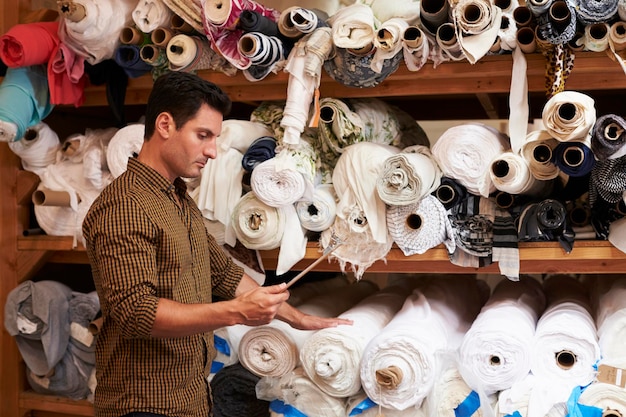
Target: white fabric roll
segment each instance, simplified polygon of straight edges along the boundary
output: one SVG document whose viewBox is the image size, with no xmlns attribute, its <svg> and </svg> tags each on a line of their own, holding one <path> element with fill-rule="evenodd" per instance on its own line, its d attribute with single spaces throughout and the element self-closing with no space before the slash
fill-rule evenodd
<svg viewBox="0 0 626 417">
<path fill-rule="evenodd" d="M 456 367 L 452 366 L 448 366 L 437 376 L 435 384 L 431 393 L 429 394 L 423 407 L 429 409 L 429 415 L 435 415 L 438 417 L 456 417 L 457 413 L 465 417 L 480 417 L 484 415 L 479 407 L 471 414 L 472 407 L 468 404 L 467 408 L 463 408 L 466 402 L 477 401 L 478 399 L 472 396 L 476 395 L 467 384 Z"/>
<path fill-rule="evenodd" d="M 240 342 L 238 351 L 240 363 L 251 372 L 261 377 L 267 376 L 280 377 L 295 369 L 300 364 L 299 357 L 299 351 L 303 344 L 314 332 L 313 330 L 301 330 L 293 328 L 283 321 L 275 319 L 267 325 L 254 327 L 244 334 Z M 377 291 L 376 285 L 368 281 L 361 281 L 333 292 L 314 297 L 306 301 L 297 308 L 302 312 L 323 317 L 334 317 L 349 309 L 361 300 Z"/>
<path fill-rule="evenodd" d="M 364 299 L 356 305 L 339 316 L 353 321 L 353 325 L 341 325 L 334 328 L 328 328 L 316 331 L 305 342 L 300 350 L 300 360 L 307 375 L 323 392 L 335 397 L 347 397 L 357 394 L 361 388 L 360 374 L 360 365 L 363 352 L 368 342 L 376 336 L 393 317 L 402 306 L 411 288 L 408 282 L 403 285 L 390 286 Z"/>
<path fill-rule="evenodd" d="M 509 149 L 509 144 L 506 136 L 489 126 L 478 123 L 466 123 L 447 129 L 434 144 L 431 150 L 434 157 L 442 171 L 443 175 L 457 180 L 471 193 L 482 196 L 487 197 L 496 190 L 494 185 L 490 178 L 489 169 L 491 161 Z"/>
<path fill-rule="evenodd" d="M 626 368 L 626 351 L 624 343 L 626 339 L 626 278 L 620 278 L 612 281 L 603 277 L 596 277 L 595 293 L 597 292 L 594 303 L 595 309 L 595 319 L 597 328 L 598 340 L 602 355 L 601 363 L 620 368 Z"/>
<path fill-rule="evenodd" d="M 500 29 L 502 18 L 502 9 L 494 5 L 488 0 L 460 0 L 452 7 L 452 19 L 455 24 L 457 38 L 460 46 L 471 65 L 475 63 L 488 53 L 494 43 Z M 478 11 L 478 17 L 474 16 L 474 11 Z M 472 12 L 467 12 L 469 8 Z"/>
<path fill-rule="evenodd" d="M 28 129 L 24 137 L 17 141 L 9 142 L 8 146 L 15 154 L 21 158 L 22 169 L 38 174 L 49 165 L 56 162 L 56 156 L 61 147 L 59 138 L 55 131 L 50 128 L 46 123 L 41 122 Z M 31 133 L 34 133 L 34 137 L 31 137 Z"/>
<path fill-rule="evenodd" d="M 416 203 L 409 205 L 387 207 L 387 225 L 391 237 L 406 257 L 416 254 L 422 254 L 442 243 L 446 246 L 449 253 L 453 253 L 456 247 L 454 231 L 446 210 L 442 203 L 435 196 L 427 195 Z"/>
<path fill-rule="evenodd" d="M 165 27 L 169 25 L 173 13 L 165 4 L 162 0 L 139 0 L 132 12 L 132 19 L 138 29 L 147 34 L 160 27 Z"/>
<path fill-rule="evenodd" d="M 405 64 L 409 71 L 418 71 L 427 63 L 430 53 L 430 49 L 434 47 L 434 41 L 418 26 L 411 26 L 405 30 L 402 41 L 403 47 L 403 56 Z"/>
<path fill-rule="evenodd" d="M 209 382 L 215 374 L 224 367 L 230 366 L 239 362 L 239 356 L 238 351 L 240 342 L 245 333 L 252 328 L 251 326 L 241 325 L 234 325 L 216 329 L 214 332 L 214 342 L 216 350 L 216 355 L 213 361 L 210 374 L 208 378 Z"/>
<path fill-rule="evenodd" d="M 296 211 L 301 224 L 305 229 L 316 232 L 321 232 L 331 227 L 334 222 L 336 215 L 337 199 L 333 184 L 322 184 L 314 188 L 312 199 L 304 199 L 296 203 Z"/>
<path fill-rule="evenodd" d="M 237 238 L 243 245 L 250 249 L 266 250 L 279 248 L 285 229 L 286 217 L 281 208 L 271 207 L 265 204 L 258 199 L 253 192 L 248 192 L 239 199 L 232 213 L 232 217 L 231 221 Z"/>
<path fill-rule="evenodd" d="M 526 138 L 525 142 L 522 146 L 521 151 L 522 156 L 527 163 L 531 173 L 537 180 L 550 180 L 558 177 L 560 170 L 558 166 L 552 161 L 553 152 L 560 142 L 552 137 L 546 130 L 537 130 L 529 133 Z"/>
<path fill-rule="evenodd" d="M 378 417 L 382 416 L 387 417 L 425 417 L 429 416 L 425 407 L 417 408 L 419 409 L 411 408 L 401 411 L 380 406 L 376 404 L 361 391 L 360 393 L 347 399 L 346 416 L 373 417 Z"/>
<path fill-rule="evenodd" d="M 409 22 L 404 18 L 394 17 L 384 21 L 377 29 L 376 34 L 373 39 L 374 48 L 376 48 L 370 64 L 370 68 L 377 73 L 381 72 L 385 61 L 392 58 L 403 49 L 402 37 L 405 31 L 409 26 Z"/>
<path fill-rule="evenodd" d="M 512 387 L 501 391 L 498 395 L 497 403 L 494 408 L 495 417 L 504 417 L 518 413 L 524 417 L 528 417 L 528 405 L 531 393 L 535 383 L 536 377 L 529 373 L 525 378 L 518 382 L 514 383 Z"/>
<path fill-rule="evenodd" d="M 433 279 L 420 289 L 416 289 L 406 300 L 402 308 L 377 336 L 369 342 L 363 354 L 361 365 L 361 380 L 364 391 L 373 401 L 385 407 L 402 410 L 412 407 L 418 407 L 430 392 L 440 371 L 439 360 L 442 354 L 454 352 L 460 345 L 462 338 L 481 308 L 482 301 L 476 280 L 465 277 L 444 276 Z"/>
<path fill-rule="evenodd" d="M 576 91 L 564 91 L 556 94 L 549 99 L 544 106 L 542 113 L 542 119 L 545 130 L 554 138 L 560 141 L 583 140 L 587 138 L 596 120 L 596 112 L 594 99 L 587 95 Z"/>
<path fill-rule="evenodd" d="M 145 129 L 145 124 L 131 124 L 119 129 L 111 139 L 108 145 L 106 153 L 107 166 L 112 175 L 116 178 L 127 170 L 128 159 L 134 154 L 138 154 L 143 144 Z"/>
<path fill-rule="evenodd" d="M 375 30 L 379 23 L 370 7 L 363 4 L 354 3 L 341 8 L 326 21 L 330 24 L 332 31 L 333 43 L 336 47 L 350 49 L 359 49 L 370 46 L 374 38 Z"/>
<path fill-rule="evenodd" d="M 440 184 L 442 173 L 429 148 L 423 145 L 413 145 L 405 148 L 399 153 L 388 158 L 385 162 L 381 173 L 376 182 L 376 189 L 380 198 L 390 206 L 414 204 L 427 195 L 431 194 Z"/>
<path fill-rule="evenodd" d="M 626 415 L 626 391 L 622 388 L 611 384 L 594 382 L 583 390 L 578 402 L 580 404 L 600 409 L 603 416 L 622 416 Z"/>
<path fill-rule="evenodd" d="M 540 181 L 532 174 L 530 166 L 527 162 L 521 155 L 511 152 L 504 152 L 493 160 L 491 164 L 490 177 L 496 189 L 510 194 L 521 195 L 539 196 L 545 194 L 547 183 Z"/>
<path fill-rule="evenodd" d="M 505 279 L 496 285 L 489 299 L 465 336 L 459 350 L 459 367 L 465 380 L 475 390 L 489 395 L 512 387 L 514 383 L 523 380 L 530 371 L 531 363 L 532 343 L 537 322 L 545 307 L 545 296 L 539 282 L 532 278 L 523 276 L 516 282 Z"/>
</svg>

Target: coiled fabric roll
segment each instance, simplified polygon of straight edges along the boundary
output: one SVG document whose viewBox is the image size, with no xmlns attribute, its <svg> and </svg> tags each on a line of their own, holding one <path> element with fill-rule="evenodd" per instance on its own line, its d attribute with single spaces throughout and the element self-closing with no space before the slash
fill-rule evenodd
<svg viewBox="0 0 626 417">
<path fill-rule="evenodd" d="M 473 388 L 488 395 L 510 388 L 528 375 L 531 365 L 532 342 L 537 322 L 545 308 L 546 300 L 540 283 L 531 277 L 520 277 L 519 283 L 504 279 L 497 284 L 488 300 L 464 337 L 459 350 L 460 355 L 459 366 L 465 380 Z"/>
<path fill-rule="evenodd" d="M 250 249 L 268 250 L 278 248 L 285 230 L 285 216 L 281 209 L 269 206 L 259 200 L 253 192 L 248 192 L 238 201 L 232 213 L 232 223 L 237 239 L 245 246 Z"/>
<path fill-rule="evenodd" d="M 622 200 L 623 193 L 626 188 L 626 155 L 615 159 L 611 159 L 596 161 L 591 172 L 589 191 L 589 201 L 592 208 L 600 200 L 613 204 Z"/>
<path fill-rule="evenodd" d="M 56 156 L 61 147 L 61 144 L 57 133 L 53 130 L 44 122 L 40 122 L 27 130 L 25 135 L 20 140 L 9 143 L 9 147 L 14 153 L 20 157 L 22 166 L 26 170 L 38 174 L 49 165 L 56 162 Z"/>
<path fill-rule="evenodd" d="M 606 114 L 597 118 L 592 131 L 591 148 L 595 157 L 599 160 L 610 159 L 614 159 L 623 155 L 625 150 L 624 146 L 626 143 L 626 120 L 620 116 L 613 114 Z"/>
<path fill-rule="evenodd" d="M 504 152 L 490 163 L 490 178 L 497 190 L 506 192 L 510 194 L 538 196 L 546 193 L 549 184 L 545 182 L 537 180 L 531 173 L 530 167 L 522 156 L 516 153 L 510 152 Z"/>
<path fill-rule="evenodd" d="M 314 188 L 312 199 L 304 199 L 296 203 L 296 211 L 301 224 L 306 229 L 315 232 L 321 232 L 330 228 L 335 221 L 336 213 L 337 199 L 333 184 L 322 184 Z"/>
<path fill-rule="evenodd" d="M 609 21 L 617 14 L 619 2 L 618 0 L 574 0 L 573 2 L 576 7 L 576 15 L 579 21 L 585 25 L 589 25 L 594 23 L 607 22 Z"/>
<path fill-rule="evenodd" d="M 526 142 L 522 146 L 521 153 L 525 161 L 527 162 L 532 175 L 539 180 L 550 180 L 558 177 L 560 170 L 554 162 L 553 157 L 554 150 L 560 142 L 552 137 L 547 131 L 541 130 L 529 132 L 526 138 Z"/>
<path fill-rule="evenodd" d="M 180 71 L 191 72 L 204 69 L 223 69 L 225 66 L 223 58 L 217 54 L 211 48 L 208 42 L 200 37 L 181 33 L 171 38 L 167 46 L 166 51 L 168 62 L 168 68 L 172 71 Z"/>
<path fill-rule="evenodd" d="M 211 389 L 214 402 L 214 408 L 213 412 L 215 417 L 236 417 L 240 416 L 259 417 L 269 417 L 269 402 L 257 398 L 255 391 L 255 386 L 261 378 L 246 370 L 241 364 L 237 363 L 230 366 L 225 367 L 216 374 L 211 381 Z"/>
<path fill-rule="evenodd" d="M 459 204 L 467 198 L 468 194 L 466 188 L 453 179 L 445 176 L 442 177 L 440 186 L 432 193 L 442 204 L 446 210 L 447 210 Z"/>
<path fill-rule="evenodd" d="M 551 1 L 547 12 L 537 16 L 537 29 L 543 39 L 553 45 L 562 45 L 567 43 L 575 37 L 576 33 L 577 20 L 576 15 L 576 10 L 574 6 L 570 1 L 561 0 Z"/>
<path fill-rule="evenodd" d="M 124 71 L 130 78 L 137 78 L 151 71 L 153 66 L 141 59 L 140 51 L 140 47 L 136 45 L 121 45 L 115 50 L 114 57 L 115 61 Z"/>
<path fill-rule="evenodd" d="M 571 177 L 582 177 L 590 173 L 594 166 L 595 160 L 593 153 L 588 142 L 584 142 L 574 140 L 560 143 L 559 143 L 553 151 L 553 157 L 555 165 L 565 174 Z"/>
<path fill-rule="evenodd" d="M 422 29 L 418 26 L 409 26 L 404 32 L 402 36 L 403 54 L 405 64 L 410 71 L 419 71 L 426 63 L 430 54 L 431 42 Z"/>
<path fill-rule="evenodd" d="M 17 67 L 47 64 L 59 41 L 58 34 L 59 22 L 43 22 L 24 24 L 18 24 L 13 26 L 4 34 L 0 38 L 0 57 L 5 64 L 9 67 Z"/>
<path fill-rule="evenodd" d="M 371 63 L 372 70 L 379 73 L 382 69 L 385 60 L 391 59 L 401 52 L 403 47 L 402 38 L 405 31 L 409 26 L 409 23 L 406 19 L 395 17 L 382 23 L 380 27 L 377 29 L 376 34 L 373 39 L 373 43 L 375 50 Z"/>
<path fill-rule="evenodd" d="M 563 91 L 552 96 L 546 103 L 542 111 L 542 119 L 546 132 L 559 141 L 580 140 L 584 140 L 588 135 L 593 126 L 596 121 L 596 116 L 595 101 L 589 95 L 574 91 Z"/>
<path fill-rule="evenodd" d="M 456 29 L 456 34 L 459 44 L 468 60 L 472 64 L 476 62 L 489 52 L 497 38 L 500 29 L 502 18 L 502 9 L 488 0 L 460 0 L 454 6 L 452 10 L 452 14 Z"/>
<path fill-rule="evenodd" d="M 598 279 L 594 284 L 593 298 L 594 314 L 598 337 L 598 341 L 602 355 L 601 363 L 606 364 L 620 368 L 626 368 L 626 354 L 623 349 L 623 342 L 626 336 L 626 279 L 622 278 L 600 282 L 605 280 Z"/>
<path fill-rule="evenodd" d="M 422 254 L 440 244 L 444 244 L 449 253 L 454 252 L 456 246 L 454 238 L 454 231 L 445 208 L 436 197 L 429 195 L 410 205 L 396 206 L 387 207 L 387 225 L 391 237 L 406 257 L 415 254 Z"/>
<path fill-rule="evenodd" d="M 133 21 L 139 30 L 140 30 L 144 33 L 149 34 L 158 28 L 167 26 L 171 19 L 173 12 L 162 0 L 140 0 L 136 5 L 131 15 Z"/>
</svg>

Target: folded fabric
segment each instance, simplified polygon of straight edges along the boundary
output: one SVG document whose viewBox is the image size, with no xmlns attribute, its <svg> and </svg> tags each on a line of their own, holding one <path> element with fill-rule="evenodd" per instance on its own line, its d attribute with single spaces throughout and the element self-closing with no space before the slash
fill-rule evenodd
<svg viewBox="0 0 626 417">
<path fill-rule="evenodd" d="M 560 141 L 566 141 L 580 139 L 584 140 L 590 132 L 596 120 L 596 116 L 595 101 L 589 95 L 574 91 L 563 91 L 552 96 L 545 104 L 542 111 L 542 119 L 545 129 L 549 135 Z"/>
<path fill-rule="evenodd" d="M 155 29 L 168 26 L 171 20 L 173 13 L 162 0 L 140 0 L 136 5 L 131 15 L 133 21 L 139 30 L 146 34 L 152 33 Z"/>
<path fill-rule="evenodd" d="M 387 225 L 391 237 L 406 257 L 416 254 L 422 254 L 440 244 L 444 244 L 449 253 L 453 253 L 456 246 L 452 226 L 446 210 L 442 203 L 435 196 L 427 195 L 415 203 L 401 206 L 391 206 L 387 208 Z"/>
<path fill-rule="evenodd" d="M 269 159 L 273 158 L 276 154 L 276 150 L 277 142 L 275 138 L 270 136 L 263 136 L 254 140 L 250 145 L 243 155 L 242 162 L 242 166 L 245 171 L 250 172 L 259 164 Z"/>
<path fill-rule="evenodd" d="M 4 325 L 8 333 L 14 337 L 21 355 L 29 370 L 35 375 L 44 376 L 49 374 L 63 358 L 68 346 L 70 335 L 69 303 L 72 293 L 71 289 L 64 284 L 56 281 L 46 280 L 35 282 L 28 279 L 16 287 L 8 294 L 5 306 Z"/>
<path fill-rule="evenodd" d="M 269 402 L 256 397 L 255 387 L 260 378 L 246 369 L 238 363 L 232 365 L 225 367 L 215 374 L 210 384 L 214 403 L 214 413 L 215 417 L 238 417 L 242 416 L 259 417 L 269 416 Z"/>
<path fill-rule="evenodd" d="M 368 342 L 375 337 L 394 316 L 402 306 L 411 289 L 410 280 L 401 284 L 391 285 L 363 299 L 357 304 L 339 315 L 339 317 L 352 320 L 354 324 L 347 326 L 341 325 L 337 327 L 319 330 L 313 333 L 304 343 L 299 351 L 301 364 L 306 374 L 322 391 L 331 396 L 341 398 L 357 394 L 361 390 L 360 371 L 361 357 Z"/>
<path fill-rule="evenodd" d="M 489 167 L 492 161 L 510 148 L 507 137 L 492 127 L 479 123 L 466 123 L 451 127 L 442 133 L 431 149 L 432 154 L 442 171 L 443 175 L 456 180 L 471 193 L 485 197 L 497 190 L 490 178 Z"/>
<path fill-rule="evenodd" d="M 49 165 L 56 162 L 56 156 L 61 147 L 61 143 L 57 134 L 50 126 L 43 122 L 41 122 L 29 128 L 21 139 L 8 144 L 9 148 L 20 158 L 23 169 L 38 174 Z"/>
<path fill-rule="evenodd" d="M 138 154 L 141 149 L 144 140 L 145 126 L 140 123 L 136 123 L 124 127 L 118 130 L 111 139 L 106 150 L 106 159 L 108 168 L 112 175 L 116 178 L 127 170 L 128 159 L 133 155 Z"/>
<path fill-rule="evenodd" d="M 463 338 L 459 351 L 459 367 L 464 379 L 474 390 L 490 395 L 509 388 L 524 379 L 530 371 L 531 363 L 532 342 L 538 320 L 545 308 L 546 299 L 540 283 L 532 277 L 521 277 L 518 283 L 507 279 L 500 281 L 495 287 L 489 299 Z"/>
<path fill-rule="evenodd" d="M 276 319 L 267 325 L 254 327 L 244 334 L 239 345 L 239 361 L 248 370 L 261 377 L 268 376 L 279 377 L 287 374 L 292 371 L 300 364 L 299 352 L 305 341 L 315 332 L 311 330 L 303 330 L 295 329 L 282 321 Z M 299 305 L 298 309 L 306 313 L 324 317 L 335 317 L 357 304 L 361 300 L 377 291 L 378 287 L 371 282 L 363 280 L 348 286 L 340 288 L 333 292 L 319 295 L 312 298 Z"/>
<path fill-rule="evenodd" d="M 65 397 L 75 400 L 86 399 L 90 392 L 90 388 L 87 382 L 89 380 L 80 373 L 80 368 L 78 367 L 69 351 L 66 351 L 65 354 L 57 364 L 53 368 L 53 373 L 49 376 L 41 376 L 36 374 L 31 370 L 27 371 L 26 376 L 30 386 L 36 392 L 41 394 Z"/>
<path fill-rule="evenodd" d="M 626 149 L 624 146 L 626 143 L 626 120 L 620 116 L 613 114 L 606 114 L 597 118 L 592 130 L 591 147 L 593 154 L 598 160 L 613 159 L 623 156 Z"/>
<path fill-rule="evenodd" d="M 401 410 L 419 406 L 432 390 L 439 370 L 440 360 L 446 353 L 451 354 L 459 347 L 463 334 L 467 331 L 481 308 L 483 301 L 477 282 L 466 277 L 442 277 L 431 280 L 414 290 L 407 298 L 403 306 L 389 323 L 367 345 L 362 356 L 360 373 L 363 389 L 370 399 L 384 407 Z"/>
<path fill-rule="evenodd" d="M 295 203 L 297 214 L 301 224 L 306 229 L 315 232 L 321 232 L 331 227 L 334 222 L 336 215 L 336 194 L 332 184 L 322 184 L 315 187 L 312 197 L 307 199 L 303 199 Z"/>
<path fill-rule="evenodd" d="M 431 193 L 440 185 L 441 171 L 428 147 L 421 145 L 415 145 L 405 148 L 399 153 L 390 157 L 385 161 L 383 169 L 376 183 L 376 189 L 379 196 L 389 206 L 414 204 Z"/>
</svg>

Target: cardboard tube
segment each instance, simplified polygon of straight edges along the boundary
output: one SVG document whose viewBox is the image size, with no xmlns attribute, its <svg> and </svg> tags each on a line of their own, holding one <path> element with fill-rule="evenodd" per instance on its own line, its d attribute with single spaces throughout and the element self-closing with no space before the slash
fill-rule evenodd
<svg viewBox="0 0 626 417">
<path fill-rule="evenodd" d="M 575 364 L 577 360 L 576 356 L 572 351 L 563 350 L 555 354 L 555 358 L 559 367 L 566 370 L 571 369 Z"/>
<path fill-rule="evenodd" d="M 88 327 L 88 331 L 93 335 L 98 335 L 102 327 L 103 319 L 102 317 L 98 317 L 89 323 Z"/>
<path fill-rule="evenodd" d="M 151 34 L 151 40 L 153 44 L 164 49 L 170 41 L 174 34 L 171 30 L 162 27 L 154 30 Z"/>
<path fill-rule="evenodd" d="M 41 206 L 47 206 L 70 207 L 70 201 L 71 203 L 70 193 L 65 191 L 57 191 L 51 190 L 44 188 L 42 188 L 37 190 L 33 193 L 31 198 L 34 205 Z"/>
<path fill-rule="evenodd" d="M 407 215 L 406 222 L 407 226 L 412 230 L 419 230 L 422 226 L 423 222 L 422 217 L 418 214 L 413 213 L 408 216 Z"/>
<path fill-rule="evenodd" d="M 515 8 L 513 12 L 513 18 L 518 28 L 530 26 L 533 19 L 532 13 L 528 7 L 524 6 L 520 6 Z"/>
<path fill-rule="evenodd" d="M 626 49 L 626 21 L 616 21 L 611 27 L 609 35 L 613 45 L 615 51 L 618 52 Z"/>
<path fill-rule="evenodd" d="M 423 40 L 423 33 L 419 27 L 414 26 L 410 26 L 404 31 L 403 36 L 403 41 L 409 48 L 413 49 L 417 49 L 422 46 Z"/>
<path fill-rule="evenodd" d="M 194 30 L 192 26 L 186 22 L 183 18 L 176 14 L 173 14 L 171 19 L 170 24 L 172 28 L 173 29 L 182 33 L 189 34 L 194 32 Z"/>
<path fill-rule="evenodd" d="M 388 389 L 396 389 L 401 383 L 403 378 L 403 374 L 402 370 L 398 367 L 392 365 L 390 367 L 377 370 L 375 372 L 377 384 Z"/>
<path fill-rule="evenodd" d="M 141 31 L 134 27 L 130 26 L 125 26 L 120 32 L 119 40 L 122 44 L 131 45 L 140 45 L 144 43 L 146 37 Z"/>
<path fill-rule="evenodd" d="M 526 26 L 518 29 L 516 36 L 517 42 L 522 52 L 529 54 L 536 52 L 537 46 L 535 36 L 535 32 L 530 26 Z"/>
<path fill-rule="evenodd" d="M 86 9 L 82 4 L 71 1 L 58 0 L 57 5 L 59 12 L 63 17 L 73 22 L 79 22 L 86 17 Z"/>
<path fill-rule="evenodd" d="M 561 30 L 568 26 L 570 21 L 572 17 L 569 9 L 566 3 L 562 0 L 558 0 L 551 5 L 549 9 L 549 15 L 548 13 L 549 20 L 553 25 L 555 27 Z"/>
</svg>

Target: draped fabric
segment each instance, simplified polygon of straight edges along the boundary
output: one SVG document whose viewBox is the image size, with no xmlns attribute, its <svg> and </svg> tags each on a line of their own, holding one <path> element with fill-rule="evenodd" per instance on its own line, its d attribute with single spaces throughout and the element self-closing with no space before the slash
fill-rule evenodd
<svg viewBox="0 0 626 417">
<path fill-rule="evenodd" d="M 465 56 L 470 63 L 474 64 L 486 54 L 495 42 L 501 25 L 502 17 L 502 9 L 494 5 L 488 0 L 460 0 L 453 6 L 452 13 L 453 20 L 456 28 L 456 36 Z"/>
<path fill-rule="evenodd" d="M 242 338 L 239 345 L 239 361 L 247 369 L 261 377 L 267 376 L 278 377 L 286 375 L 300 365 L 299 352 L 305 342 L 314 332 L 313 330 L 301 330 L 293 328 L 283 321 L 274 319 L 270 324 L 251 328 Z M 371 282 L 365 280 L 340 288 L 333 292 L 313 297 L 299 305 L 298 309 L 305 313 L 325 317 L 334 317 L 348 310 L 366 297 L 375 293 L 378 289 L 376 285 Z"/>
<path fill-rule="evenodd" d="M 542 120 L 546 131 L 554 138 L 562 142 L 579 139 L 584 140 L 590 132 L 596 121 L 595 101 L 589 95 L 574 91 L 564 91 L 556 94 L 547 101 L 542 110 Z"/>
<path fill-rule="evenodd" d="M 300 360 L 307 376 L 325 393 L 338 398 L 356 395 L 361 388 L 360 373 L 360 365 L 363 352 L 368 342 L 376 336 L 393 317 L 402 306 L 411 288 L 408 278 L 404 284 L 391 285 L 362 300 L 339 316 L 353 321 L 352 325 L 343 325 L 333 328 L 328 328 L 316 331 L 306 340 L 300 350 Z"/>
<path fill-rule="evenodd" d="M 449 253 L 453 253 L 455 249 L 454 231 L 446 210 L 442 203 L 435 196 L 429 195 L 412 204 L 400 206 L 391 206 L 387 208 L 387 224 L 390 236 L 406 256 L 425 253 L 429 249 L 434 248 L 440 244 L 444 244 Z"/>
<path fill-rule="evenodd" d="M 30 171 L 38 175 L 43 170 L 49 165 L 56 162 L 56 153 L 61 149 L 61 144 L 57 133 L 53 130 L 45 122 L 40 122 L 30 128 L 26 131 L 26 135 L 19 140 L 9 143 L 8 146 L 16 155 L 20 157 L 23 169 Z"/>
<path fill-rule="evenodd" d="M 443 175 L 455 179 L 472 193 L 486 197 L 493 193 L 496 189 L 489 175 L 489 164 L 494 159 L 510 148 L 506 137 L 495 129 L 479 123 L 467 123 L 448 128 L 433 145 L 431 151 L 441 170 Z"/>
<path fill-rule="evenodd" d="M 379 196 L 389 206 L 414 204 L 432 192 L 440 185 L 441 171 L 428 147 L 421 145 L 413 145 L 405 148 L 399 153 L 388 158 L 385 162 L 380 176 L 377 180 L 376 189 Z"/>
<path fill-rule="evenodd" d="M 531 277 L 520 277 L 519 283 L 504 279 L 496 285 L 490 297 L 464 337 L 459 350 L 459 367 L 465 381 L 475 390 L 490 395 L 509 388 L 524 379 L 530 371 L 532 347 L 531 343 L 535 334 L 536 324 L 544 309 L 546 300 L 540 283 Z"/>
<path fill-rule="evenodd" d="M 478 313 L 483 303 L 477 281 L 466 277 L 442 276 L 421 285 L 410 294 L 400 310 L 378 335 L 368 343 L 362 357 L 360 374 L 363 388 L 368 397 L 381 406 L 401 410 L 411 407 L 418 407 L 432 390 L 440 370 L 439 361 L 441 354 L 454 352 L 459 346 L 465 333 Z"/>
</svg>

